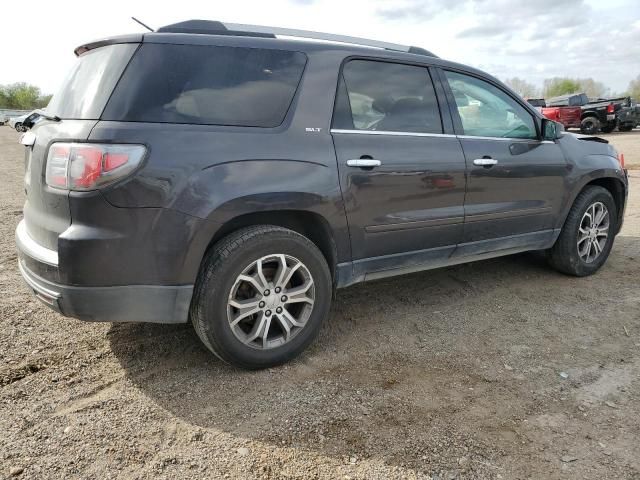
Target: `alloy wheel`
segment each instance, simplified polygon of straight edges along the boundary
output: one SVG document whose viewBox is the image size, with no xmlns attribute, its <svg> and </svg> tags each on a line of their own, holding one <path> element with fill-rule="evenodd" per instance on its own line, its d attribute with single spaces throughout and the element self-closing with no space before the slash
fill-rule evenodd
<svg viewBox="0 0 640 480">
<path fill-rule="evenodd" d="M 609 237 L 610 217 L 609 212 L 605 205 L 601 202 L 595 202 L 589 206 L 583 215 L 579 227 L 577 243 L 578 253 L 579 257 L 586 263 L 592 263 L 601 255 L 605 247 Z"/>
<path fill-rule="evenodd" d="M 247 266 L 236 279 L 230 291 L 227 304 L 227 318 L 234 336 L 247 346 L 258 349 L 272 349 L 289 342 L 304 328 L 313 310 L 315 299 L 315 288 L 313 279 L 308 268 L 299 260 L 293 256 L 282 254 L 272 254 L 260 258 Z"/>
</svg>

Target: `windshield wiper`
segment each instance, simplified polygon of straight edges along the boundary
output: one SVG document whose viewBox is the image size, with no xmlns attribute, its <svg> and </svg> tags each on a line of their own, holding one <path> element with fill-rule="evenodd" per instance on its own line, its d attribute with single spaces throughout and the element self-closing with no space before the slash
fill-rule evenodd
<svg viewBox="0 0 640 480">
<path fill-rule="evenodd" d="M 27 116 L 23 122 L 23 126 L 30 128 L 34 125 L 38 118 L 42 117 L 48 120 L 57 122 L 61 121 L 61 118 L 55 115 L 48 114 L 43 110 L 39 109 L 34 111 Z"/>
<path fill-rule="evenodd" d="M 45 119 L 57 122 L 61 121 L 61 118 L 56 115 L 51 115 L 47 114 L 44 110 L 35 110 L 33 113 L 37 114 Z"/>
</svg>

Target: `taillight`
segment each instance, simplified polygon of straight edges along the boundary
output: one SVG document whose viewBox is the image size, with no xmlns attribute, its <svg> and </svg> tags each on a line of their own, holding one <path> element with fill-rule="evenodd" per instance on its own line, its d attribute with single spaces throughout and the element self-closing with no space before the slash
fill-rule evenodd
<svg viewBox="0 0 640 480">
<path fill-rule="evenodd" d="M 618 154 L 618 158 L 621 168 L 624 169 L 625 167 L 625 161 L 623 152 Z"/>
<path fill-rule="evenodd" d="M 77 143 L 53 143 L 49 149 L 47 160 L 45 177 L 48 186 L 73 190 L 92 190 L 121 179 L 133 172 L 140 164 L 146 151 L 145 147 L 141 145 Z"/>
<path fill-rule="evenodd" d="M 614 113 L 615 109 L 614 105 L 611 102 L 607 107 L 607 113 Z"/>
</svg>

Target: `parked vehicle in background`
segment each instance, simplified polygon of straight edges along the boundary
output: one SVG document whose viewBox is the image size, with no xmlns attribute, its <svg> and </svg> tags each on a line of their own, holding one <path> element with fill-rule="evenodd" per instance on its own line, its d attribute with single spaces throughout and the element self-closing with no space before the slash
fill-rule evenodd
<svg viewBox="0 0 640 480">
<path fill-rule="evenodd" d="M 564 274 L 583 276 L 597 272 L 607 259 L 623 220 L 629 182 L 621 158 L 606 140 L 566 133 L 497 79 L 477 69 L 441 59 L 424 49 L 314 32 L 191 20 L 161 28 L 157 32 L 109 38 L 79 46 L 73 74 L 21 142 L 26 147 L 24 219 L 17 226 L 18 268 L 38 299 L 63 314 L 90 321 L 191 323 L 205 346 L 223 360 L 246 368 L 264 368 L 292 360 L 313 341 L 328 316 L 335 289 L 370 280 L 532 250 L 545 250 L 551 265 Z"/>
<path fill-rule="evenodd" d="M 581 124 L 581 115 L 582 111 L 579 106 L 555 106 L 549 107 L 544 99 L 527 99 L 527 102 L 533 106 L 547 118 L 562 124 L 566 130 L 570 128 L 580 128 Z"/>
<path fill-rule="evenodd" d="M 640 106 L 635 99 L 628 98 L 628 104 L 622 107 L 618 113 L 618 130 L 622 132 L 627 132 L 640 125 Z"/>
<path fill-rule="evenodd" d="M 0 125 L 4 123 L 4 124 L 8 124 L 11 118 L 21 116 L 29 113 L 29 111 L 21 110 L 10 109 L 6 109 L 0 108 Z"/>
<path fill-rule="evenodd" d="M 542 107 L 546 107 L 546 103 L 544 99 L 533 99 L 529 98 L 525 100 L 540 112 L 542 112 Z"/>
<path fill-rule="evenodd" d="M 599 99 L 592 102 L 585 93 L 572 94 L 555 97 L 547 100 L 547 106 L 579 106 L 581 109 L 581 119 L 580 124 L 581 132 L 585 134 L 592 135 L 599 133 L 601 131 L 604 133 L 610 133 L 616 128 L 618 123 L 617 114 L 622 108 L 626 100 L 625 98 L 607 99 Z"/>
<path fill-rule="evenodd" d="M 27 114 L 15 117 L 11 117 L 8 122 L 10 127 L 15 128 L 15 130 L 19 132 L 23 132 L 27 130 L 27 128 L 23 126 L 23 123 L 25 119 L 30 115 L 28 114 Z"/>
</svg>

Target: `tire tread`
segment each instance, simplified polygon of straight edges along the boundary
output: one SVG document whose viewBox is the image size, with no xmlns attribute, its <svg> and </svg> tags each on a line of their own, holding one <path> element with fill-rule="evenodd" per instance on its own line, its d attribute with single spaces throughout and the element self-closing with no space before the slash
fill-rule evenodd
<svg viewBox="0 0 640 480">
<path fill-rule="evenodd" d="M 254 369 L 263 367 L 250 364 L 244 364 L 237 359 L 229 357 L 222 346 L 216 338 L 205 333 L 205 317 L 203 313 L 203 300 L 207 294 L 206 288 L 209 283 L 215 281 L 215 277 L 220 274 L 219 266 L 228 260 L 230 256 L 256 237 L 277 234 L 287 237 L 291 237 L 306 244 L 307 249 L 314 250 L 323 258 L 322 254 L 316 245 L 303 235 L 289 229 L 273 225 L 256 225 L 241 229 L 228 235 L 220 240 L 205 254 L 200 272 L 194 288 L 194 294 L 190 310 L 190 316 L 192 324 L 196 333 L 205 346 L 220 359 L 226 363 L 236 365 L 248 369 Z M 329 278 L 332 277 L 325 261 L 323 265 Z"/>
<path fill-rule="evenodd" d="M 578 224 L 582 218 L 583 210 L 596 196 L 603 194 L 609 197 L 613 205 L 615 205 L 613 198 L 608 190 L 599 186 L 593 185 L 587 187 L 579 193 L 574 202 L 564 223 L 561 233 L 553 246 L 548 252 L 548 259 L 552 267 L 559 271 L 568 275 L 577 276 L 585 276 L 595 272 L 601 266 L 599 265 L 595 270 L 582 268 L 577 258 L 572 254 L 573 250 L 573 242 L 575 242 L 575 233 L 572 227 Z M 610 211 L 610 231 L 614 233 L 616 226 L 617 211 Z"/>
</svg>

